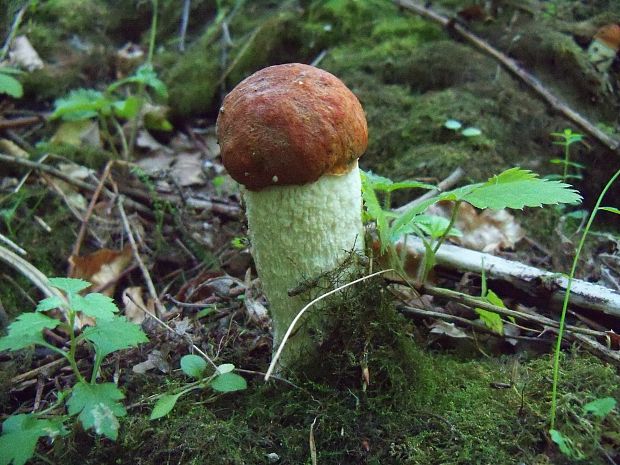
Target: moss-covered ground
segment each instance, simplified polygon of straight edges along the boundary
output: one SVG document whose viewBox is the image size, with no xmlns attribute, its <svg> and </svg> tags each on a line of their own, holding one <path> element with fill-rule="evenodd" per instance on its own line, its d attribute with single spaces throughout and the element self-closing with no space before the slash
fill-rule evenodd
<svg viewBox="0 0 620 465">
<path fill-rule="evenodd" d="M 579 461 L 560 454 L 548 435 L 552 361 L 546 344 L 538 351 L 518 350 L 498 340 L 447 340 L 430 335 L 421 320 L 415 324 L 397 313 L 386 289 L 378 285 L 359 289 L 333 311 L 342 324 L 323 344 L 319 359 L 307 360 L 296 374 L 286 374 L 294 385 L 245 373 L 250 388 L 240 393 L 217 396 L 207 390 L 183 396 L 168 418 L 150 422 L 151 397 L 185 383 L 181 373 L 137 375 L 129 363 L 147 356 L 121 358 L 119 383 L 127 393 L 128 416 L 122 419 L 119 439 L 114 443 L 75 428 L 68 437 L 40 447 L 46 458 L 34 463 L 91 464 L 312 464 L 314 450 L 318 464 L 608 464 L 611 450 L 620 447 L 618 410 L 601 420 L 583 411 L 586 402 L 609 396 L 620 400 L 620 378 L 617 369 L 585 353 L 581 347 L 564 347 L 557 426 L 587 459 Z M 516 165 L 544 174 L 560 171 L 548 161 L 561 155 L 549 134 L 575 125 L 555 113 L 496 62 L 427 21 L 380 0 L 191 1 L 186 52 L 178 52 L 181 1 L 161 0 L 155 66 L 169 88 L 172 120 L 179 127 L 213 125 L 222 96 L 244 77 L 267 65 L 289 61 L 310 62 L 321 56 L 320 66 L 339 76 L 359 97 L 369 118 L 370 144 L 361 166 L 392 178 L 442 179 L 459 166 L 466 171 L 466 181 L 478 181 Z M 539 77 L 547 87 L 608 132 L 618 137 L 618 96 L 593 77 L 586 58 L 587 44 L 598 25 L 620 21 L 620 4 L 613 0 L 532 2 L 532 9 L 507 1 L 495 21 L 467 24 Z M 50 111 L 53 100 L 78 87 L 100 88 L 114 80 L 114 51 L 129 40 L 146 46 L 151 22 L 150 2 L 53 0 L 34 3 L 22 27 L 48 66 L 22 77 L 27 105 L 36 111 Z M 39 183 L 26 183 L 17 195 L 0 193 L 0 232 L 29 251 L 28 259 L 47 276 L 63 275 L 81 223 L 58 196 Z M 612 170 L 619 168 L 618 157 L 588 138 L 588 144 L 574 146 L 574 159 L 587 165 L 579 186 L 590 206 Z M 0 303 L 10 318 L 33 306 L 37 290 L 7 265 L 0 265 Z M 561 211 L 522 214 L 528 233 L 551 247 L 559 244 L 554 232 Z M 233 344 L 220 354 L 223 361 L 264 373 L 270 351 L 250 352 Z M 106 159 L 100 151 L 44 146 L 39 147 L 100 170 Z M 34 353 L 26 352 L 9 360 L 1 358 L 0 382 L 3 386 L 21 367 L 29 366 Z M 480 129 L 481 135 L 471 139 L 443 127 L 449 118 Z M 1 389 L 2 414 L 13 412 L 24 394 Z M 452 15 L 471 2 L 448 0 L 432 2 L 433 6 Z M 0 20 L 3 33 L 17 9 L 14 1 L 0 0 L 0 7 L 11 14 Z M 52 132 L 49 126 L 38 131 L 36 142 L 48 140 Z M 23 174 L 0 167 L 2 178 L 17 178 Z M 105 367 L 104 377 L 118 373 L 114 364 Z M 611 192 L 608 204 L 617 205 L 618 192 Z M 242 334 L 246 322 L 232 320 Z M 224 26 L 232 41 L 221 40 Z M 370 383 L 366 386 L 363 368 L 367 367 Z M 175 367 L 181 354 L 170 357 Z M 35 217 L 52 228 L 49 233 Z M 617 62 L 610 76 L 618 75 Z"/>
</svg>

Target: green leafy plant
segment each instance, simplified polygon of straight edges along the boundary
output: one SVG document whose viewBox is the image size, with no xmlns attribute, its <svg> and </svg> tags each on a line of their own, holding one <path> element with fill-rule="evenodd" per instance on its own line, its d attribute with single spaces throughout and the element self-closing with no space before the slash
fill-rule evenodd
<svg viewBox="0 0 620 465">
<path fill-rule="evenodd" d="M 520 209 L 527 207 L 540 207 L 546 204 L 574 204 L 580 202 L 581 196 L 567 184 L 557 181 L 542 179 L 530 171 L 517 168 L 511 168 L 491 178 L 486 182 L 468 185 L 449 191 L 441 193 L 417 203 L 402 213 L 396 213 L 390 209 L 390 193 L 397 189 L 410 188 L 433 189 L 430 185 L 414 181 L 394 182 L 386 178 L 369 173 L 362 173 L 362 191 L 365 208 L 365 219 L 375 222 L 381 253 L 388 253 L 388 258 L 396 257 L 392 245 L 404 235 L 413 233 L 421 239 L 426 251 L 421 270 L 421 278 L 423 282 L 434 265 L 436 252 L 449 235 L 458 234 L 453 227 L 457 217 L 460 203 L 466 202 L 480 209 L 501 209 L 505 208 Z M 453 201 L 454 205 L 450 219 L 439 228 L 435 228 L 430 235 L 424 225 L 428 221 L 424 213 L 429 207 L 440 201 Z M 379 202 L 378 193 L 384 193 L 384 206 Z M 398 264 L 391 263 L 398 268 Z"/>
<path fill-rule="evenodd" d="M 55 101 L 55 109 L 51 116 L 52 119 L 62 119 L 66 121 L 76 121 L 97 118 L 103 133 L 112 151 L 119 155 L 110 130 L 110 125 L 114 126 L 116 134 L 122 144 L 122 156 L 129 159 L 134 147 L 138 126 L 138 120 L 147 101 L 164 102 L 168 99 L 168 89 L 164 82 L 160 80 L 152 65 L 157 25 L 158 5 L 158 0 L 151 0 L 153 10 L 148 52 L 146 62 L 141 66 L 130 76 L 118 80 L 108 85 L 104 91 L 93 89 L 79 89 L 71 91 L 68 95 Z M 146 127 L 150 129 L 168 131 L 172 130 L 172 125 L 161 112 L 145 114 L 143 120 Z M 128 120 L 132 122 L 129 140 L 118 120 Z"/>
<path fill-rule="evenodd" d="M 5 94 L 10 96 L 14 98 L 21 98 L 23 95 L 23 88 L 21 84 L 14 76 L 22 73 L 21 71 L 15 68 L 10 67 L 6 66 L 0 66 L 0 94 Z"/>
<path fill-rule="evenodd" d="M 48 283 L 63 292 L 40 301 L 35 312 L 22 314 L 8 327 L 8 334 L 0 339 L 0 351 L 15 351 L 35 345 L 44 347 L 58 354 L 68 362 L 75 377 L 75 383 L 57 396 L 57 401 L 42 412 L 9 416 L 3 423 L 0 439 L 0 465 L 21 465 L 34 455 L 38 438 L 45 437 L 52 439 L 67 434 L 65 424 L 75 416 L 84 428 L 113 440 L 117 438 L 120 418 L 127 414 L 121 401 L 125 396 L 115 383 L 98 381 L 102 361 L 109 355 L 118 351 L 136 346 L 148 340 L 139 326 L 117 315 L 118 309 L 111 298 L 99 293 L 90 293 L 83 296 L 79 293 L 89 287 L 90 283 L 79 279 L 65 278 L 51 278 Z M 83 374 L 78 368 L 76 356 L 77 348 L 83 344 L 89 345 L 94 357 L 90 376 Z M 68 349 L 59 348 L 44 339 L 43 331 L 57 329 L 68 335 Z M 82 315 L 94 318 L 97 324 L 88 326 L 81 332 L 76 331 L 76 323 Z M 46 313 L 59 310 L 59 319 Z"/>
<path fill-rule="evenodd" d="M 582 179 L 581 171 L 586 167 L 579 163 L 570 160 L 570 146 L 583 140 L 583 135 L 572 131 L 572 130 L 568 128 L 561 132 L 555 132 L 550 134 L 554 139 L 553 144 L 562 146 L 564 158 L 560 159 L 556 158 L 550 160 L 551 163 L 558 164 L 563 166 L 563 172 L 560 178 L 564 183 L 569 179 Z M 575 168 L 575 174 L 569 174 L 569 168 Z M 556 177 L 552 175 L 553 176 L 547 176 L 548 179 L 553 179 Z"/>
<path fill-rule="evenodd" d="M 599 443 L 601 434 L 601 425 L 606 416 L 610 414 L 615 408 L 617 404 L 616 398 L 608 397 L 593 400 L 584 405 L 582 409 L 582 415 L 585 417 L 589 416 L 593 417 L 593 421 L 581 422 L 590 426 L 593 435 L 593 439 Z M 552 429 L 549 432 L 551 438 L 561 452 L 568 457 L 572 459 L 581 460 L 585 458 L 583 452 L 575 445 L 573 441 L 560 431 Z"/>
<path fill-rule="evenodd" d="M 150 419 L 153 420 L 161 418 L 169 414 L 172 410 L 180 397 L 192 391 L 201 389 L 210 388 L 214 391 L 221 393 L 226 393 L 247 389 L 247 384 L 244 378 L 233 372 L 236 367 L 232 364 L 222 364 L 216 367 L 211 374 L 207 374 L 208 368 L 207 362 L 204 358 L 193 354 L 182 356 L 180 364 L 182 371 L 188 376 L 197 380 L 178 389 L 173 393 L 168 393 L 160 396 L 155 405 L 151 413 Z"/>
<path fill-rule="evenodd" d="M 620 209 L 615 207 L 601 206 L 603 199 L 607 192 L 616 181 L 620 175 L 619 169 L 608 181 L 601 192 L 586 224 L 577 247 L 568 278 L 562 309 L 555 348 L 554 350 L 553 369 L 552 394 L 550 416 L 550 431 L 555 430 L 557 407 L 559 376 L 561 345 L 563 337 L 566 317 L 572 284 L 583 248 L 586 238 L 599 211 L 604 211 L 616 214 L 620 214 Z"/>
<path fill-rule="evenodd" d="M 118 120 L 132 120 L 138 118 L 144 103 L 144 96 L 140 95 L 140 88 L 146 88 L 152 91 L 153 100 L 164 101 L 168 98 L 167 86 L 159 78 L 150 64 L 145 64 L 137 69 L 135 73 L 129 77 L 113 82 L 103 91 L 92 89 L 79 89 L 71 91 L 68 95 L 55 101 L 55 109 L 51 116 L 54 119 L 61 119 L 67 121 L 76 121 L 88 119 L 98 119 L 103 132 L 110 142 L 110 146 L 115 150 L 115 145 L 111 141 L 110 125 L 114 126 L 122 145 L 125 158 L 127 158 L 130 150 L 130 145 Z M 153 118 L 150 129 L 167 130 L 173 129 L 171 124 L 164 118 Z M 132 86 L 137 86 L 139 95 L 129 95 L 122 91 Z"/>
</svg>

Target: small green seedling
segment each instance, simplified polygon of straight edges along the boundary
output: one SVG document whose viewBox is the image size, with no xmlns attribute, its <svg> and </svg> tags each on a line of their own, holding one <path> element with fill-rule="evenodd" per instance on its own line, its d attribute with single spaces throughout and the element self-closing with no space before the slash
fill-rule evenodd
<svg viewBox="0 0 620 465">
<path fill-rule="evenodd" d="M 539 178 L 534 172 L 517 168 L 511 168 L 491 178 L 486 182 L 468 185 L 442 193 L 418 203 L 402 213 L 396 213 L 390 210 L 390 195 L 394 190 L 408 188 L 432 189 L 434 186 L 415 181 L 393 182 L 386 178 L 370 173 L 362 173 L 362 191 L 365 209 L 364 217 L 366 221 L 373 221 L 376 227 L 381 253 L 387 253 L 389 258 L 396 257 L 392 245 L 404 235 L 413 233 L 421 239 L 426 251 L 422 267 L 421 279 L 423 282 L 434 265 L 436 252 L 448 236 L 458 234 L 454 227 L 460 203 L 467 202 L 477 208 L 484 209 L 488 208 L 497 210 L 505 208 L 520 209 L 527 207 L 540 207 L 546 204 L 574 204 L 580 202 L 581 196 L 570 186 L 561 182 Z M 454 205 L 451 217 L 447 223 L 442 223 L 442 231 L 439 236 L 437 228 L 429 234 L 428 218 L 424 213 L 429 207 L 440 201 L 453 201 Z M 378 193 L 382 194 L 384 198 L 383 207 L 379 200 Z M 392 262 L 392 266 L 399 268 L 398 263 Z"/>
<path fill-rule="evenodd" d="M 593 439 L 600 444 L 601 428 L 601 424 L 605 418 L 616 408 L 617 403 L 616 399 L 608 397 L 593 400 L 583 406 L 583 417 L 589 416 L 594 417 L 593 421 L 584 424 L 592 424 Z M 571 459 L 580 460 L 584 459 L 585 455 L 576 446 L 573 441 L 561 432 L 552 428 L 549 432 L 551 438 L 561 452 Z"/>
<path fill-rule="evenodd" d="M 72 417 L 77 419 L 85 430 L 91 430 L 114 441 L 118 436 L 119 418 L 127 414 L 121 400 L 125 397 L 117 385 L 111 382 L 98 382 L 102 361 L 109 355 L 124 349 L 135 347 L 148 340 L 139 326 L 117 315 L 119 309 L 111 298 L 99 293 L 91 293 L 83 296 L 79 293 L 89 287 L 90 283 L 79 279 L 65 278 L 50 278 L 50 285 L 63 292 L 40 301 L 35 312 L 21 314 L 8 328 L 8 334 L 0 339 L 0 351 L 15 351 L 36 345 L 44 347 L 58 354 L 66 360 L 72 369 L 75 377 L 74 384 L 57 395 L 57 401 L 42 412 L 9 416 L 3 423 L 0 438 L 0 465 L 22 465 L 34 455 L 39 437 L 47 437 L 52 440 L 67 433 L 65 425 Z M 93 365 L 89 376 L 78 369 L 76 356 L 77 348 L 85 343 L 93 352 Z M 68 350 L 57 347 L 45 339 L 42 331 L 57 329 L 68 335 Z M 81 315 L 93 318 L 96 322 L 94 326 L 88 326 L 81 332 L 76 331 L 76 322 Z M 52 310 L 60 312 L 60 317 L 48 315 Z M 58 413 L 64 411 L 63 405 L 67 413 Z"/>
<path fill-rule="evenodd" d="M 172 410 L 181 396 L 195 390 L 209 388 L 216 392 L 225 393 L 247 389 L 247 384 L 245 379 L 239 375 L 233 372 L 236 367 L 232 364 L 224 364 L 214 367 L 215 369 L 211 374 L 207 375 L 208 367 L 206 359 L 197 355 L 190 354 L 182 357 L 180 363 L 182 372 L 197 381 L 188 384 L 178 390 L 174 393 L 161 395 L 157 401 L 151 413 L 150 419 L 153 420 L 161 418 L 169 414 Z"/>
<path fill-rule="evenodd" d="M 468 138 L 473 137 L 480 136 L 483 132 L 478 128 L 474 127 L 470 127 L 462 128 L 463 125 L 459 120 L 449 119 L 444 123 L 444 127 L 455 132 L 460 132 L 461 135 Z"/>
<path fill-rule="evenodd" d="M 564 159 L 559 159 L 555 158 L 550 160 L 551 163 L 558 164 L 563 166 L 563 172 L 560 179 L 565 182 L 569 179 L 582 179 L 581 171 L 586 167 L 579 163 L 574 162 L 570 160 L 570 146 L 583 140 L 583 135 L 572 131 L 572 130 L 568 128 L 561 132 L 555 132 L 550 134 L 554 139 L 553 144 L 562 146 L 564 149 Z M 575 169 L 575 174 L 569 174 L 569 167 Z M 555 178 L 552 176 L 547 178 Z"/>
</svg>

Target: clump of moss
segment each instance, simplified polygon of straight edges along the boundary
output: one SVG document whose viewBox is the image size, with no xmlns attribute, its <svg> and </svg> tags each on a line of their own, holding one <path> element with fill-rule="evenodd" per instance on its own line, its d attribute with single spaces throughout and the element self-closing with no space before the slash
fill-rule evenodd
<svg viewBox="0 0 620 465">
<path fill-rule="evenodd" d="M 59 276 L 65 273 L 66 260 L 70 253 L 75 233 L 73 227 L 72 216 L 60 198 L 50 194 L 46 187 L 25 185 L 19 192 L 4 198 L 0 205 L 0 210 L 3 214 L 0 224 L 0 232 L 17 243 L 28 252 L 27 259 L 46 276 Z M 12 316 L 29 309 L 31 305 L 15 285 L 2 281 L 6 284 L 0 287 L 0 300 L 8 314 Z M 29 295 L 37 295 L 37 291 L 29 281 L 7 265 L 0 264 L 0 274 L 5 273 L 14 278 L 16 285 Z M 34 219 L 38 215 L 52 230 L 56 240 L 50 242 L 50 234 Z"/>
</svg>

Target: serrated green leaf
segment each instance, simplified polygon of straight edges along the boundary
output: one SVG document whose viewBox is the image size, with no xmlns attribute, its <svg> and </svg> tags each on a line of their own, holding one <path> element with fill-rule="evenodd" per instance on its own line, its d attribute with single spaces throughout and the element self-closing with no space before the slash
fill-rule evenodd
<svg viewBox="0 0 620 465">
<path fill-rule="evenodd" d="M 615 398 L 609 397 L 604 398 L 600 398 L 585 404 L 583 408 L 585 413 L 591 413 L 599 418 L 603 418 L 613 411 L 616 406 L 617 402 Z"/>
<path fill-rule="evenodd" d="M 63 307 L 66 303 L 61 297 L 57 296 L 51 296 L 40 300 L 36 308 L 36 312 L 43 312 L 51 310 L 57 308 Z"/>
<path fill-rule="evenodd" d="M 183 392 L 176 394 L 166 394 L 159 398 L 156 403 L 152 411 L 150 416 L 150 420 L 153 420 L 161 418 L 167 415 L 174 407 L 176 403 L 179 398 L 183 393 Z"/>
<path fill-rule="evenodd" d="M 38 419 L 34 414 L 20 414 L 8 417 L 2 424 L 2 434 L 0 437 L 0 465 L 24 465 L 34 454 L 38 439 L 45 436 L 53 438 L 59 435 L 65 435 L 67 432 L 63 424 L 61 419 Z"/>
<path fill-rule="evenodd" d="M 148 341 L 146 334 L 142 330 L 139 325 L 129 322 L 123 317 L 115 316 L 112 320 L 98 322 L 96 326 L 86 328 L 83 333 L 84 338 L 88 340 L 94 344 L 97 354 L 102 358 L 111 353 L 120 350 L 136 346 L 140 344 Z"/>
<path fill-rule="evenodd" d="M 105 295 L 98 293 L 91 293 L 85 296 L 75 295 L 72 299 L 72 305 L 75 310 L 80 311 L 87 315 L 95 318 L 99 321 L 108 321 L 113 319 L 115 315 L 119 310 L 113 299 Z"/>
<path fill-rule="evenodd" d="M 211 388 L 217 391 L 222 392 L 232 392 L 240 390 L 243 390 L 247 388 L 247 383 L 245 379 L 239 375 L 230 372 L 228 373 L 220 374 L 213 379 L 210 384 Z"/>
<path fill-rule="evenodd" d="M 76 294 L 92 285 L 88 282 L 81 279 L 71 278 L 56 277 L 49 279 L 49 283 L 54 287 L 64 291 L 69 294 Z"/>
<path fill-rule="evenodd" d="M 601 210 L 609 212 L 620 215 L 620 209 L 613 207 L 599 207 L 599 210 Z"/>
<path fill-rule="evenodd" d="M 581 195 L 568 185 L 557 181 L 551 181 L 539 178 L 536 174 L 528 170 L 523 170 L 519 168 L 511 168 L 496 176 L 462 196 L 461 199 L 481 209 L 488 208 L 499 210 L 505 208 L 521 209 L 525 207 L 539 207 L 545 204 L 558 204 L 562 203 L 573 204 L 581 202 Z"/>
<path fill-rule="evenodd" d="M 369 186 L 375 191 L 390 192 L 401 189 L 409 189 L 418 188 L 430 190 L 436 188 L 436 186 L 430 184 L 417 181 L 410 181 L 408 180 L 395 182 L 388 178 L 369 172 L 364 172 L 364 176 L 365 176 Z"/>
<path fill-rule="evenodd" d="M 206 361 L 201 357 L 196 355 L 190 354 L 182 357 L 180 363 L 182 371 L 189 376 L 193 377 L 198 379 L 202 377 L 205 370 L 207 366 Z"/>
<path fill-rule="evenodd" d="M 112 102 L 100 92 L 93 89 L 78 89 L 70 92 L 66 97 L 57 99 L 54 104 L 55 109 L 51 116 L 52 119 L 61 118 L 67 121 L 75 121 L 93 118 L 110 107 Z"/>
<path fill-rule="evenodd" d="M 67 402 L 68 411 L 70 415 L 79 415 L 78 418 L 85 429 L 93 429 L 97 434 L 105 436 L 112 440 L 116 440 L 118 433 L 119 425 L 118 418 L 126 415 L 125 407 L 118 401 L 123 399 L 124 395 L 115 384 L 111 383 L 94 384 L 90 384 L 80 381 L 75 385 Z"/>
<path fill-rule="evenodd" d="M 151 88 L 157 96 L 164 100 L 168 98 L 168 92 L 166 84 L 158 78 L 158 77 L 152 66 L 147 64 L 139 67 L 133 75 L 115 82 L 108 87 L 108 91 L 109 93 L 113 92 L 123 85 L 130 84 L 141 84 Z"/>
<path fill-rule="evenodd" d="M 42 313 L 32 312 L 20 314 L 13 323 L 9 324 L 7 336 L 0 338 L 0 351 L 9 350 L 13 351 L 28 347 L 34 344 L 41 344 L 45 342 L 41 333 L 42 329 L 53 329 L 61 323 L 59 320 L 51 318 Z"/>
<path fill-rule="evenodd" d="M 23 88 L 21 83 L 15 78 L 4 73 L 2 68 L 0 70 L 0 94 L 5 94 L 10 96 L 14 98 L 21 98 L 23 95 Z"/>
</svg>

